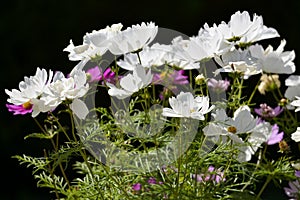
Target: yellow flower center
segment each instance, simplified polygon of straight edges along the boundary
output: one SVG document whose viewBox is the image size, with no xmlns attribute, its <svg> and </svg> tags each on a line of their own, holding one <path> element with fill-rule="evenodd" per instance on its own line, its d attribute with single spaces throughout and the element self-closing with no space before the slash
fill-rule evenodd
<svg viewBox="0 0 300 200">
<path fill-rule="evenodd" d="M 236 127 L 232 126 L 229 126 L 227 129 L 227 131 L 232 133 L 236 133 L 237 131 Z"/>
<path fill-rule="evenodd" d="M 26 102 L 23 104 L 22 105 L 23 108 L 27 110 L 31 109 L 32 105 L 29 101 L 27 102 Z"/>
</svg>

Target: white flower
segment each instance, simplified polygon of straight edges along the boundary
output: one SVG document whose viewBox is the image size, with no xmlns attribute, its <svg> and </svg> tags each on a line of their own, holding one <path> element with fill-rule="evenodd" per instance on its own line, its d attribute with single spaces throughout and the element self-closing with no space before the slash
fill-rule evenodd
<svg viewBox="0 0 300 200">
<path fill-rule="evenodd" d="M 290 104 L 291 106 L 298 107 L 295 109 L 295 113 L 296 112 L 300 111 L 300 97 L 299 96 L 295 96 L 296 100 L 292 101 Z"/>
<path fill-rule="evenodd" d="M 68 54 L 69 60 L 74 61 L 90 60 L 92 58 L 97 56 L 98 55 L 102 55 L 107 51 L 107 47 L 99 48 L 97 48 L 89 43 L 90 42 L 86 40 L 86 37 L 84 37 L 84 42 L 82 45 L 74 46 L 73 42 L 74 41 L 70 40 L 70 43 L 63 51 L 69 52 L 69 56 Z"/>
<path fill-rule="evenodd" d="M 70 60 L 75 61 L 81 61 L 80 65 L 81 66 L 76 69 L 82 69 L 83 67 L 90 59 L 95 57 L 104 55 L 108 49 L 108 48 L 110 44 L 110 39 L 120 32 L 121 28 L 122 28 L 122 24 L 118 23 L 120 24 L 114 24 L 110 27 L 108 26 L 104 29 L 103 29 L 96 31 L 92 31 L 92 33 L 87 33 L 83 38 L 83 43 L 82 45 L 74 46 L 74 45 L 71 39 L 70 43 L 63 51 L 69 52 L 68 56 Z"/>
<path fill-rule="evenodd" d="M 84 96 L 87 92 L 89 88 L 86 78 L 86 73 L 82 70 L 77 70 L 67 79 L 61 72 L 57 72 L 54 76 L 53 81 L 46 89 L 43 96 L 36 102 L 36 106 L 33 107 L 33 115 L 37 115 L 41 112 L 46 112 L 56 108 L 60 104 L 64 101 L 72 101 L 70 107 L 75 114 L 81 119 L 84 119 L 87 114 L 88 114 L 88 110 L 85 105 L 79 98 Z M 76 109 L 80 109 L 81 113 L 76 110 Z"/>
<path fill-rule="evenodd" d="M 107 82 L 107 86 L 111 89 L 107 90 L 110 96 L 115 96 L 119 99 L 123 99 L 128 97 L 132 95 L 134 93 L 147 86 L 151 83 L 153 76 L 150 69 L 146 74 L 145 68 L 139 65 L 133 70 L 133 73 L 127 75 L 122 78 L 121 77 L 120 84 L 121 88 L 117 88 L 115 85 L 108 83 Z"/>
<path fill-rule="evenodd" d="M 154 49 L 161 50 L 159 51 L 165 52 L 163 56 L 163 62 L 169 65 L 179 68 L 184 69 L 182 70 L 196 69 L 200 68 L 200 66 L 198 62 L 194 62 L 184 51 L 182 46 L 186 46 L 186 40 L 183 40 L 181 36 L 178 36 L 171 41 L 173 42 L 169 45 L 167 45 L 155 43 L 151 48 Z"/>
<path fill-rule="evenodd" d="M 214 72 L 215 76 L 221 72 L 238 72 L 242 74 L 245 80 L 246 79 L 250 76 L 255 75 L 261 73 L 261 70 L 256 61 L 250 54 L 248 50 L 243 50 L 245 51 L 234 49 L 223 54 L 215 57 L 215 61 L 223 68 L 218 69 Z"/>
<path fill-rule="evenodd" d="M 129 27 L 125 30 L 111 38 L 111 45 L 109 46 L 109 50 L 115 55 L 120 55 L 140 50 L 142 49 L 150 43 L 152 42 L 156 35 L 158 30 L 158 26 L 154 26 L 156 25 L 152 22 L 148 23 L 147 24 L 143 22 L 141 25 L 134 25 L 131 27 Z"/>
<path fill-rule="evenodd" d="M 291 135 L 291 139 L 295 141 L 296 142 L 300 142 L 300 127 L 297 127 L 297 130 L 293 133 Z"/>
<path fill-rule="evenodd" d="M 204 115 L 211 111 L 214 107 L 214 106 L 209 107 L 209 97 L 201 96 L 203 97 L 197 96 L 195 99 L 192 94 L 193 93 L 187 92 L 180 92 L 180 93 L 176 98 L 174 97 L 169 98 L 169 103 L 172 109 L 168 108 L 163 108 L 163 112 L 162 115 L 168 117 L 183 117 L 196 119 L 200 120 L 204 120 L 205 119 Z"/>
<path fill-rule="evenodd" d="M 213 113 L 214 120 L 202 130 L 206 136 L 221 136 L 224 142 L 228 136 L 233 142 L 236 146 L 239 151 L 237 158 L 238 162 L 246 162 L 250 161 L 252 157 L 261 145 L 269 139 L 272 133 L 272 127 L 269 122 L 264 122 L 257 125 L 257 118 L 254 118 L 250 111 L 250 108 L 247 106 L 242 106 L 234 112 L 233 118 L 228 117 L 224 109 L 218 109 L 214 115 Z M 246 133 L 250 135 L 246 139 L 242 139 L 238 134 L 244 134 Z"/>
<path fill-rule="evenodd" d="M 87 33 L 85 37 L 86 37 L 86 41 L 87 40 L 96 47 L 101 48 L 106 47 L 107 49 L 110 44 L 110 39 L 121 33 L 121 30 L 123 26 L 121 23 L 117 23 L 119 24 L 114 24 L 103 29 L 96 31 L 95 30 L 90 33 Z"/>
<path fill-rule="evenodd" d="M 45 89 L 51 80 L 53 75 L 53 73 L 50 69 L 49 73 L 49 75 L 45 69 L 44 69 L 37 68 L 36 73 L 34 76 L 26 77 L 24 77 L 24 81 L 19 82 L 19 90 L 15 89 L 11 91 L 10 91 L 6 89 L 5 92 L 9 95 L 9 99 L 7 99 L 8 102 L 17 105 L 29 104 L 27 103 L 33 104 L 33 100 L 38 99 L 39 99 L 45 90 Z"/>
<path fill-rule="evenodd" d="M 288 77 L 285 81 L 285 85 L 288 86 L 288 87 L 285 92 L 284 96 L 290 100 L 295 100 L 297 95 L 299 98 L 300 96 L 300 76 L 296 75 L 292 75 Z"/>
<path fill-rule="evenodd" d="M 173 41 L 173 49 L 174 53 L 186 60 L 189 61 L 194 62 L 198 62 L 204 59 L 210 59 L 216 54 L 220 53 L 220 51 L 224 51 L 223 43 L 224 39 L 222 35 L 217 31 L 208 30 L 204 29 L 200 29 L 199 34 L 199 35 L 195 37 L 191 37 L 187 40 L 184 40 L 180 37 Z M 228 50 L 230 47 L 228 44 L 226 47 Z M 207 28 L 206 25 L 205 28 Z"/>
<path fill-rule="evenodd" d="M 261 16 L 257 16 L 255 13 L 252 21 L 249 14 L 246 10 L 242 12 L 238 11 L 236 13 L 232 15 L 230 20 L 227 25 L 224 21 L 218 26 L 218 30 L 223 34 L 225 39 L 230 42 L 245 43 L 252 43 L 260 40 L 272 38 L 276 37 L 280 37 L 277 31 L 273 28 L 269 28 L 264 25 L 263 24 L 263 20 Z"/>
<path fill-rule="evenodd" d="M 249 133 L 253 131 L 256 126 L 257 119 L 253 117 L 248 106 L 242 106 L 234 112 L 234 114 L 233 118 L 228 117 L 224 109 L 218 109 L 214 115 L 213 113 L 214 121 L 210 122 L 203 130 L 204 134 L 208 136 L 227 136 L 237 143 L 244 143 L 238 135 L 244 133 Z"/>
<path fill-rule="evenodd" d="M 125 54 L 123 60 L 119 60 L 117 63 L 121 68 L 132 71 L 135 67 L 136 66 L 140 64 L 142 66 L 146 68 L 150 68 L 154 66 L 160 66 L 164 64 L 165 63 L 164 59 L 163 59 L 166 53 L 164 50 L 155 48 L 156 46 L 157 45 L 150 47 L 146 47 L 142 50 L 144 51 L 139 52 L 141 63 L 140 62 L 138 58 L 138 55 L 134 53 Z"/>
<path fill-rule="evenodd" d="M 272 133 L 272 127 L 269 122 L 264 122 L 259 124 L 252 130 L 252 131 L 250 135 L 247 140 L 247 141 L 248 142 L 243 145 L 238 147 L 238 148 L 240 151 L 238 157 L 238 161 L 241 162 L 246 162 L 250 161 L 252 157 L 258 149 L 259 148 L 260 148 L 263 143 L 267 142 L 267 141 L 270 137 Z"/>
<path fill-rule="evenodd" d="M 257 44 L 249 47 L 250 52 L 252 57 L 253 57 L 257 58 L 263 71 L 268 73 L 289 74 L 294 73 L 295 71 L 295 65 L 293 61 L 295 58 L 295 52 L 293 51 L 289 51 L 283 52 L 284 46 L 286 45 L 286 41 L 282 39 L 280 46 L 274 51 L 272 46 L 270 45 L 264 50 L 262 46 Z"/>
</svg>

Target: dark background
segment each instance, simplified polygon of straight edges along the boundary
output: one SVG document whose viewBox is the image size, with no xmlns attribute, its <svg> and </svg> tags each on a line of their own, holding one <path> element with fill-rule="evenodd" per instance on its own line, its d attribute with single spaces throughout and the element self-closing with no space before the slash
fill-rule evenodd
<svg viewBox="0 0 300 200">
<path fill-rule="evenodd" d="M 31 169 L 27 169 L 23 166 L 19 166 L 17 161 L 10 157 L 17 154 L 42 155 L 43 142 L 36 140 L 23 140 L 26 134 L 39 130 L 29 115 L 23 116 L 14 116 L 8 112 L 5 106 L 7 96 L 4 92 L 5 88 L 10 89 L 17 88 L 20 81 L 26 76 L 34 75 L 37 67 L 69 72 L 76 63 L 68 60 L 67 53 L 62 51 L 69 43 L 72 38 L 75 45 L 81 44 L 83 35 L 87 32 L 100 29 L 112 24 L 121 22 L 125 27 L 144 22 L 154 21 L 158 26 L 179 31 L 190 36 L 196 35 L 200 27 L 206 22 L 210 25 L 223 21 L 228 22 L 232 14 L 237 11 L 247 10 L 251 15 L 255 13 L 263 16 L 265 25 L 276 28 L 283 39 L 287 40 L 286 50 L 295 50 L 298 56 L 300 41 L 300 1 L 296 0 L 276 1 L 245 1 L 215 0 L 155 1 L 106 1 L 86 0 L 82 1 L 68 0 L 48 0 L 44 1 L 38 0 L 13 0 L 9 1 L 2 1 L 0 5 L 0 61 L 2 76 L 0 80 L 1 88 L 1 121 L 0 125 L 1 179 L 1 188 L 0 199 L 8 200 L 39 199 L 50 199 L 49 191 L 36 187 L 36 183 L 31 174 Z M 266 199 L 271 199 L 268 194 L 274 193 L 272 188 L 267 190 Z M 284 195 L 271 198 L 274 199 L 285 199 Z M 300 64 L 300 59 L 296 56 L 296 67 Z M 279 45 L 279 40 L 276 40 L 275 48 Z"/>
</svg>

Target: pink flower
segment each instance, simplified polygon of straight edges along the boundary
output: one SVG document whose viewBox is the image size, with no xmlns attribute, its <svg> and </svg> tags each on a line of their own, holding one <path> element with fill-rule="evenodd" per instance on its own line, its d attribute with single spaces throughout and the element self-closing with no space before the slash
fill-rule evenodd
<svg viewBox="0 0 300 200">
<path fill-rule="evenodd" d="M 135 191 L 140 191 L 142 186 L 142 184 L 138 183 L 134 184 L 133 183 L 132 189 Z"/>
<path fill-rule="evenodd" d="M 300 171 L 296 170 L 295 172 L 295 176 L 299 178 L 300 178 Z"/>
<path fill-rule="evenodd" d="M 175 84 L 180 85 L 188 84 L 190 82 L 187 80 L 188 78 L 189 77 L 184 75 L 184 70 L 175 71 L 177 70 L 175 70 L 171 72 L 167 71 L 168 72 L 163 72 L 159 74 L 158 73 L 154 74 L 152 82 L 155 84 L 161 84 L 165 86 L 171 85 Z"/>
<path fill-rule="evenodd" d="M 260 116 L 264 118 L 273 118 L 279 115 L 283 110 L 284 109 L 279 106 L 278 106 L 274 108 L 273 108 L 269 106 L 265 103 L 264 104 L 260 104 L 260 108 L 255 108 L 254 111 Z"/>
<path fill-rule="evenodd" d="M 27 103 L 20 105 L 6 104 L 6 108 L 7 107 L 9 112 L 13 112 L 13 115 L 24 115 L 28 113 L 32 113 L 32 106 L 33 108 L 32 104 L 28 103 Z"/>
<path fill-rule="evenodd" d="M 116 73 L 111 70 L 111 68 L 108 68 L 104 71 L 103 76 L 104 80 L 109 83 L 113 84 L 117 84 L 116 83 L 120 78 L 122 78 L 122 76 L 118 76 L 118 78 L 116 78 Z"/>
<path fill-rule="evenodd" d="M 114 84 L 118 81 L 117 80 L 115 72 L 112 71 L 111 68 L 107 68 L 102 75 L 102 70 L 97 66 L 94 67 L 89 69 L 86 72 L 88 82 L 96 82 L 100 81 L 104 79 L 106 83 L 107 82 L 113 84 Z M 118 79 L 122 78 L 120 77 L 122 76 L 118 76 Z"/>
<path fill-rule="evenodd" d="M 150 177 L 147 182 L 149 183 L 147 184 L 157 184 L 156 179 L 154 177 Z"/>
<path fill-rule="evenodd" d="M 298 180 L 292 182 L 291 180 L 289 183 L 289 187 L 284 187 L 284 190 L 287 196 L 293 198 L 290 200 L 295 200 L 299 199 L 299 195 L 298 194 L 300 189 L 300 185 L 298 181 Z"/>
<path fill-rule="evenodd" d="M 275 124 L 274 126 L 273 124 L 272 131 L 271 135 L 267 141 L 268 146 L 269 145 L 272 145 L 278 143 L 283 139 L 284 133 L 284 132 L 277 133 L 279 132 L 279 128 L 277 124 Z"/>
<path fill-rule="evenodd" d="M 212 88 L 214 92 L 218 93 L 223 92 L 227 90 L 230 84 L 230 83 L 227 79 L 223 80 L 217 80 L 213 78 L 212 78 L 208 80 L 208 86 Z"/>
<path fill-rule="evenodd" d="M 101 80 L 102 79 L 101 72 L 101 71 L 98 66 L 93 67 L 95 68 L 91 68 L 86 71 L 87 77 L 88 82 L 96 82 Z"/>
<path fill-rule="evenodd" d="M 191 177 L 192 179 L 196 179 L 197 182 L 201 182 L 205 181 L 205 182 L 209 181 L 213 181 L 214 183 L 218 183 L 226 180 L 224 176 L 224 172 L 220 171 L 220 169 L 214 170 L 216 169 L 212 166 L 209 166 L 207 173 L 203 174 L 192 174 Z"/>
</svg>

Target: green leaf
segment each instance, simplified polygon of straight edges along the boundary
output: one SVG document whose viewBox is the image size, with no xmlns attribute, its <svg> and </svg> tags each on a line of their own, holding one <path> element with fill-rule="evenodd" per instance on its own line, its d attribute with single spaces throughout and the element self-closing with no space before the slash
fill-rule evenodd
<svg viewBox="0 0 300 200">
<path fill-rule="evenodd" d="M 55 134 L 47 135 L 46 135 L 43 133 L 34 133 L 30 134 L 24 137 L 24 139 L 33 138 L 48 139 L 52 139 L 53 138 Z"/>
</svg>

